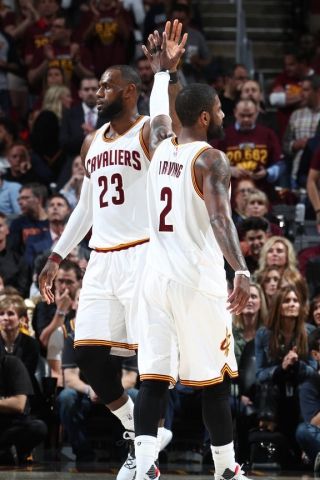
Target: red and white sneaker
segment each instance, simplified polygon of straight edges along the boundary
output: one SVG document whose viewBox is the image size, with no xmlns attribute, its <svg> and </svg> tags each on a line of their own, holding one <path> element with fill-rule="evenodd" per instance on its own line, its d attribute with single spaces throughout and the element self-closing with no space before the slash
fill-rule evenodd
<svg viewBox="0 0 320 480">
<path fill-rule="evenodd" d="M 155 462 L 150 468 L 144 477 L 144 480 L 156 480 L 160 478 L 160 471 L 158 466 L 158 462 Z"/>
<path fill-rule="evenodd" d="M 234 471 L 228 468 L 227 467 L 222 475 L 215 475 L 215 480 L 250 480 L 249 478 L 244 475 L 244 471 L 241 470 L 241 466 L 237 463 Z"/>
</svg>

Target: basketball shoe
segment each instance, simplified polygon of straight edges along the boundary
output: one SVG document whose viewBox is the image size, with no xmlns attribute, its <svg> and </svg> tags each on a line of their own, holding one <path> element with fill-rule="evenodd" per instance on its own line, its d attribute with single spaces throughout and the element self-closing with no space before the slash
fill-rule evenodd
<svg viewBox="0 0 320 480">
<path fill-rule="evenodd" d="M 136 474 L 136 463 L 134 443 L 134 438 L 135 436 L 133 431 L 125 431 L 123 435 L 124 440 L 128 441 L 128 454 L 126 459 L 124 463 L 120 469 L 117 475 L 116 480 L 133 480 Z"/>
<path fill-rule="evenodd" d="M 237 463 L 234 471 L 228 468 L 227 467 L 222 475 L 215 475 L 215 480 L 250 480 L 249 478 L 245 476 L 243 471 L 241 470 L 241 466 Z"/>
</svg>

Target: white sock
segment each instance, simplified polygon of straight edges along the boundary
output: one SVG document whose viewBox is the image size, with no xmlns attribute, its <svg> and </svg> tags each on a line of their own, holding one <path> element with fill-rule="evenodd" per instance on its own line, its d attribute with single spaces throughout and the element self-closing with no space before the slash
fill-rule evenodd
<svg viewBox="0 0 320 480">
<path fill-rule="evenodd" d="M 145 475 L 153 464 L 154 463 L 157 444 L 157 437 L 150 436 L 146 435 L 140 435 L 135 438 L 135 444 L 136 466 L 136 475 L 135 480 L 143 480 Z"/>
<path fill-rule="evenodd" d="M 164 427 L 158 427 L 157 434 L 157 438 L 155 454 L 155 460 L 157 460 L 159 456 L 160 449 L 161 447 L 162 433 L 164 429 Z"/>
<path fill-rule="evenodd" d="M 228 468 L 234 472 L 236 466 L 235 457 L 234 446 L 233 442 L 226 445 L 216 447 L 211 445 L 212 456 L 214 461 L 215 469 L 215 475 L 217 479 L 222 476 L 226 468 Z"/>
<path fill-rule="evenodd" d="M 134 431 L 134 425 L 133 412 L 134 404 L 131 398 L 129 396 L 127 401 L 123 406 L 116 410 L 113 410 L 112 413 L 119 419 L 126 430 Z"/>
</svg>

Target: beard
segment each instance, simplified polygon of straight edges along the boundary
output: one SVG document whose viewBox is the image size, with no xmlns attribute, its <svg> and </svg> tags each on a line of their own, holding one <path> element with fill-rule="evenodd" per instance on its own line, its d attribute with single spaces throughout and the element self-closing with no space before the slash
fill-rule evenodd
<svg viewBox="0 0 320 480">
<path fill-rule="evenodd" d="M 123 103 L 123 99 L 121 95 L 119 95 L 112 103 L 106 106 L 99 112 L 98 113 L 99 117 L 105 122 L 109 122 L 116 118 L 123 112 L 124 108 Z"/>
<path fill-rule="evenodd" d="M 220 139 L 224 138 L 224 132 L 223 127 L 222 125 L 218 125 L 210 124 L 208 130 L 207 134 L 209 140 L 214 139 Z"/>
</svg>

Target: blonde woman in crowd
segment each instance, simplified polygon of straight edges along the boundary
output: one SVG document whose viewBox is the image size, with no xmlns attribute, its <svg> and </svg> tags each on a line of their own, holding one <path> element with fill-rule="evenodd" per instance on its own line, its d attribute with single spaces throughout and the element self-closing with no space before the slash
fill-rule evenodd
<svg viewBox="0 0 320 480">
<path fill-rule="evenodd" d="M 270 206 L 269 201 L 266 194 L 262 190 L 256 189 L 248 195 L 245 211 L 245 217 L 261 217 L 266 219 L 269 223 L 269 231 L 271 235 L 282 235 L 282 229 L 275 223 L 276 219 L 271 215 L 269 213 Z"/>
<path fill-rule="evenodd" d="M 248 342 L 255 338 L 257 329 L 261 326 L 266 325 L 267 318 L 268 316 L 266 300 L 261 286 L 258 283 L 250 282 L 250 296 L 246 306 L 242 313 L 239 315 L 234 316 L 233 325 L 233 332 L 235 344 L 235 353 L 238 363 L 242 353 L 247 342 Z"/>
<path fill-rule="evenodd" d="M 257 277 L 261 275 L 267 268 L 272 266 L 278 268 L 282 277 L 285 270 L 297 270 L 297 260 L 293 245 L 289 240 L 284 237 L 278 236 L 271 236 L 266 242 L 262 248 L 259 263 L 259 267 L 256 273 Z"/>
<path fill-rule="evenodd" d="M 39 352 L 40 350 L 38 342 L 27 333 L 26 326 L 28 320 L 27 309 L 25 304 L 23 298 L 18 295 L 5 295 L 0 297 L 0 348 L 4 348 L 5 352 L 19 357 L 25 365 L 32 379 L 36 369 L 39 357 Z"/>
</svg>

